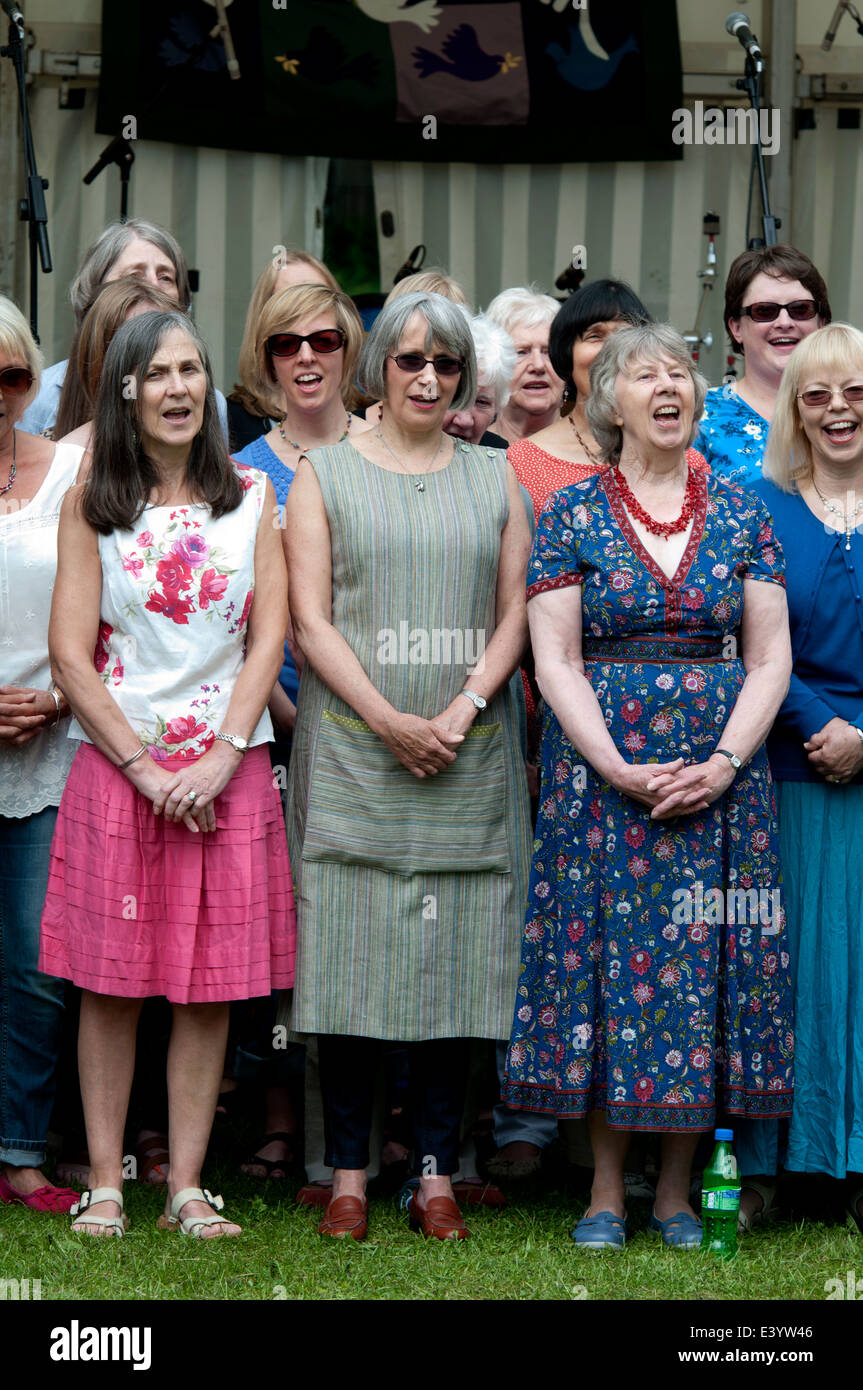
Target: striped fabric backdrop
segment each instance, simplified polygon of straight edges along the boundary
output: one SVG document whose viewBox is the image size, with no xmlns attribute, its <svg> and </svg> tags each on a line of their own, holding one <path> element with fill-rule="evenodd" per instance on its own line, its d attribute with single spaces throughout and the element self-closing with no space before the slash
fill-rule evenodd
<svg viewBox="0 0 863 1390">
<path fill-rule="evenodd" d="M 138 141 L 134 146 L 136 157 L 131 173 L 129 212 L 166 226 L 177 236 L 191 266 L 200 270 L 200 291 L 194 302 L 194 315 L 209 347 L 217 384 L 227 391 L 232 388 L 249 297 L 255 280 L 278 244 L 301 246 L 321 256 L 323 247 L 323 206 L 329 160 L 321 158 L 285 157 Z M 47 199 L 54 272 L 40 277 L 39 318 L 41 344 L 49 363 L 65 356 L 75 326 L 67 291 L 83 253 L 109 221 L 120 215 L 120 174 L 115 166 L 103 171 L 93 185 L 83 186 L 82 179 L 107 143 L 107 136 L 94 134 L 95 92 L 89 91 L 83 111 L 58 110 L 56 90 L 37 87 L 30 100 L 39 172 L 50 181 Z M 26 291 L 21 283 L 18 298 L 26 313 Z"/>
<path fill-rule="evenodd" d="M 578 243 L 587 246 L 587 278 L 613 274 L 630 281 L 656 316 L 670 319 L 683 332 L 692 328 L 700 293 L 696 272 L 703 266 L 706 247 L 700 224 L 707 209 L 722 215 L 716 284 L 708 302 L 705 324 L 714 334 L 713 350 L 702 355 L 701 366 L 713 383 L 721 379 L 725 357 L 722 326 L 723 282 L 729 263 L 743 247 L 749 163 L 749 147 L 691 146 L 680 163 L 637 164 L 499 165 L 373 164 L 375 210 L 394 214 L 394 236 L 379 235 L 382 289 L 386 290 L 412 247 L 422 241 L 428 246 L 427 263 L 444 265 L 462 283 L 475 304 L 484 306 L 501 288 L 534 280 L 549 290 Z M 255 279 L 276 244 L 294 244 L 321 255 L 328 161 L 139 142 L 131 182 L 130 212 L 170 226 L 202 278 L 194 314 L 210 346 L 217 382 L 230 391 L 249 295 Z M 119 174 L 113 167 L 88 188 L 80 181 L 107 141 L 93 132 L 95 93 L 89 91 L 83 111 L 58 110 L 56 90 L 37 86 L 30 95 L 40 173 L 51 181 L 47 196 L 54 274 L 40 277 L 40 329 L 47 362 L 66 355 L 73 325 L 67 290 L 84 250 L 119 209 Z M 863 142 L 858 131 L 837 129 L 834 111 L 818 111 L 818 129 L 801 132 L 794 147 L 795 220 L 791 239 L 814 259 L 827 280 L 836 317 L 863 324 L 863 278 L 852 273 L 863 253 Z M 26 307 L 26 278 L 19 278 L 18 299 Z"/>
<path fill-rule="evenodd" d="M 701 355 L 701 367 L 714 384 L 722 378 L 726 355 L 723 324 L 724 280 L 731 261 L 744 249 L 750 154 L 749 146 L 690 146 L 681 162 L 517 166 L 374 164 L 376 211 L 394 213 L 394 236 L 379 238 L 382 287 L 386 287 L 412 247 L 421 241 L 427 245 L 426 263 L 448 267 L 477 306 L 485 306 L 502 287 L 535 281 L 548 290 L 569 262 L 574 244 L 586 246 L 588 279 L 612 275 L 631 282 L 652 312 L 685 332 L 693 328 L 702 287 L 696 273 L 705 265 L 707 245 L 701 222 L 708 209 L 722 216 L 715 287 L 708 298 L 702 330 L 713 330 L 713 348 Z M 818 112 L 819 128 L 800 132 L 794 151 L 795 220 L 780 233 L 810 255 L 828 281 L 834 315 L 863 325 L 863 280 L 852 272 L 863 252 L 863 142 L 858 131 L 837 129 L 834 111 Z M 757 195 L 752 233 L 760 230 Z"/>
</svg>

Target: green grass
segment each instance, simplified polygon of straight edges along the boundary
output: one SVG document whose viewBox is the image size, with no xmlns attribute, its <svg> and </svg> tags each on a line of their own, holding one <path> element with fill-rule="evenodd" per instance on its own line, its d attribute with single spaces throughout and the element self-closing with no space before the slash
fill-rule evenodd
<svg viewBox="0 0 863 1390">
<path fill-rule="evenodd" d="M 72 1236 L 66 1217 L 37 1216 L 20 1208 L 0 1207 L 0 1278 L 41 1279 L 43 1300 L 271 1300 L 276 1297 L 305 1300 L 571 1300 L 575 1298 L 623 1300 L 825 1300 L 824 1282 L 852 1270 L 863 1276 L 863 1236 L 838 1224 L 777 1221 L 746 1236 L 734 1261 L 722 1262 L 696 1252 L 666 1250 L 647 1228 L 649 1203 L 631 1203 L 629 1245 L 619 1254 L 578 1253 L 568 1236 L 585 1203 L 561 1187 L 536 1197 L 511 1198 L 504 1211 L 468 1210 L 472 1238 L 465 1243 L 427 1241 L 410 1233 L 392 1198 L 372 1201 L 367 1243 L 325 1241 L 316 1234 L 317 1211 L 295 1205 L 296 1182 L 257 1184 L 226 1166 L 208 1171 L 205 1181 L 226 1197 L 226 1212 L 246 1228 L 240 1239 L 197 1242 L 155 1229 L 164 1198 L 158 1189 L 126 1183 L 126 1206 L 133 1226 L 123 1240 Z"/>
</svg>

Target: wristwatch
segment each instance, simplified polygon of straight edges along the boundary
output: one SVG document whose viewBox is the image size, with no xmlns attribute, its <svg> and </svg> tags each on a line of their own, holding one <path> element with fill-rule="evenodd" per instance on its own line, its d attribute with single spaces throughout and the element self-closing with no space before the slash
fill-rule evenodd
<svg viewBox="0 0 863 1390">
<path fill-rule="evenodd" d="M 477 710 L 484 710 L 487 706 L 487 701 L 481 696 L 469 690 L 463 689 L 460 693 L 469 699 L 474 705 Z"/>
<path fill-rule="evenodd" d="M 723 748 L 718 747 L 713 750 L 714 754 L 719 754 L 727 758 L 730 762 L 735 771 L 739 770 L 743 764 L 741 759 L 735 754 Z"/>
<path fill-rule="evenodd" d="M 244 756 L 249 746 L 248 740 L 241 737 L 222 732 L 216 734 L 216 739 L 230 743 L 234 749 Z"/>
</svg>

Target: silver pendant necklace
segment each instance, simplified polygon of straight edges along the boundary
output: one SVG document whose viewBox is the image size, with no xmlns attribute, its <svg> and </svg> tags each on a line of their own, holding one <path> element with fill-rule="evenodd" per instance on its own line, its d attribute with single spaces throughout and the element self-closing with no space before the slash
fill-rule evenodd
<svg viewBox="0 0 863 1390">
<path fill-rule="evenodd" d="M 399 471 L 403 471 L 403 461 L 399 459 L 384 437 L 379 423 L 376 428 L 376 435 L 391 456 L 400 466 Z M 423 474 L 431 471 L 444 442 L 446 435 L 442 433 L 435 452 L 423 470 Z M 425 491 L 424 479 L 421 474 L 414 484 L 416 490 L 420 493 Z"/>
<path fill-rule="evenodd" d="M 863 509 L 863 500 L 856 504 L 854 508 L 849 510 L 837 507 L 824 497 L 813 478 L 812 485 L 823 505 L 829 512 L 842 517 L 842 528 L 845 532 L 845 551 L 851 551 L 850 538 L 852 529 L 856 529 L 856 518 Z"/>
</svg>

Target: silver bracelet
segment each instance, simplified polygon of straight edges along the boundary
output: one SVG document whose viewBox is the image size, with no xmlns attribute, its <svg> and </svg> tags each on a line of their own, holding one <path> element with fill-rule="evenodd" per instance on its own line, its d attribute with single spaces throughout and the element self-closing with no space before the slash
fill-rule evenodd
<svg viewBox="0 0 863 1390">
<path fill-rule="evenodd" d="M 59 695 L 54 685 L 52 684 L 47 693 L 51 695 L 55 703 L 56 711 L 56 718 L 55 723 L 59 723 L 61 716 L 61 705 Z"/>
<path fill-rule="evenodd" d="M 850 723 L 850 727 L 852 727 L 858 735 L 863 742 L 863 728 L 856 724 Z"/>
<path fill-rule="evenodd" d="M 146 745 L 142 745 L 137 752 L 124 762 L 118 765 L 117 764 L 118 770 L 124 770 L 127 768 L 146 752 Z"/>
</svg>

